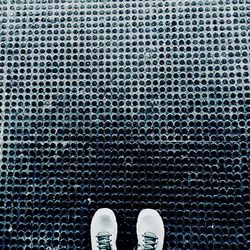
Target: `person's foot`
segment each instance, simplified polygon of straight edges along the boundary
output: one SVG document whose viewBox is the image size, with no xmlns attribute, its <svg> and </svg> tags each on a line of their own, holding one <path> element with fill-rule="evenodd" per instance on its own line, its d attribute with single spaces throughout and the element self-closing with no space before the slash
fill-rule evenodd
<svg viewBox="0 0 250 250">
<path fill-rule="evenodd" d="M 136 249 L 141 250 L 161 250 L 163 249 L 164 237 L 165 233 L 163 221 L 161 217 L 157 211 L 152 209 L 145 209 L 140 212 L 140 213 L 138 217 L 137 224 L 137 231 L 138 245 Z"/>
<path fill-rule="evenodd" d="M 115 215 L 112 210 L 111 210 L 107 208 L 104 208 L 97 211 L 92 219 L 91 226 L 91 238 L 92 250 L 117 250 L 116 244 L 117 232 L 117 224 Z"/>
</svg>

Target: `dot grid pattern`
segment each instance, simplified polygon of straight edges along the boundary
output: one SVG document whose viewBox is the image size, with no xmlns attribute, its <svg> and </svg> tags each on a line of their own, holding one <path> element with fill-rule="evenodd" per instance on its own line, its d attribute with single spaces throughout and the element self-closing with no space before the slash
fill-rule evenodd
<svg viewBox="0 0 250 250">
<path fill-rule="evenodd" d="M 165 249 L 250 249 L 249 151 L 250 113 L 249 54 L 250 34 L 250 0 L 141 1 L 137 0 L 0 0 L 0 101 L 1 123 L 0 214 L 0 249 L 90 249 L 90 220 L 97 208 L 111 207 L 117 215 L 119 226 L 118 249 L 131 249 L 136 242 L 135 225 L 139 210 L 150 207 L 157 209 L 163 217 L 166 233 Z"/>
</svg>

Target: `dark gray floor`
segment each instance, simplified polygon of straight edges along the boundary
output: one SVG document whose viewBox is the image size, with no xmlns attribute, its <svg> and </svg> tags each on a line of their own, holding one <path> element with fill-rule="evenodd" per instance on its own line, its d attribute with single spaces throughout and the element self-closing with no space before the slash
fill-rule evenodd
<svg viewBox="0 0 250 250">
<path fill-rule="evenodd" d="M 0 192 L 0 249 L 90 249 L 89 228 L 91 218 L 97 208 L 111 207 L 117 215 L 119 224 L 118 249 L 131 249 L 136 242 L 135 227 L 137 217 L 140 210 L 148 207 L 157 209 L 161 214 L 165 223 L 166 237 L 165 249 L 250 249 L 249 170 L 250 100 L 249 62 L 250 22 L 250 0 L 163 1 L 111 0 L 0 0 L 0 73 L 1 145 Z"/>
</svg>

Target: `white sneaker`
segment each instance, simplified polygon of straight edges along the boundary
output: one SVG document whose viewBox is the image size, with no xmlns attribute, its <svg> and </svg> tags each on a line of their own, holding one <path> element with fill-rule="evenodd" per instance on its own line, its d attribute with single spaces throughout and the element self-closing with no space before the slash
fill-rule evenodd
<svg viewBox="0 0 250 250">
<path fill-rule="evenodd" d="M 115 215 L 112 210 L 111 210 L 107 208 L 102 208 L 104 209 L 99 209 L 95 214 L 92 219 L 91 226 L 91 238 L 92 250 L 117 250 L 116 244 L 117 234 L 117 224 Z"/>
<path fill-rule="evenodd" d="M 161 217 L 157 211 L 152 209 L 145 209 L 140 212 L 140 213 L 138 217 L 137 224 L 137 231 L 138 245 L 137 249 L 140 250 L 161 250 L 163 249 L 164 237 L 165 233 L 163 221 Z"/>
</svg>

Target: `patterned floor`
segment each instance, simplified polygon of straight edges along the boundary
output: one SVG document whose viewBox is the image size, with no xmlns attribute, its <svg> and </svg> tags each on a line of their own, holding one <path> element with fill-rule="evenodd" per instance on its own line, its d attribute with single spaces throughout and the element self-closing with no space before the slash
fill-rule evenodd
<svg viewBox="0 0 250 250">
<path fill-rule="evenodd" d="M 250 0 L 166 0 L 162 1 L 144 0 L 0 0 L 0 110 L 1 114 L 0 195 L 0 249 L 27 250 L 90 249 L 89 227 L 91 218 L 98 207 L 109 207 L 115 211 L 119 223 L 118 250 L 130 250 L 136 242 L 135 225 L 139 211 L 144 208 L 156 208 L 161 214 L 165 224 L 166 236 L 165 249 L 234 249 L 245 250 L 250 249 L 250 163 L 250 84 L 249 80 Z"/>
</svg>

